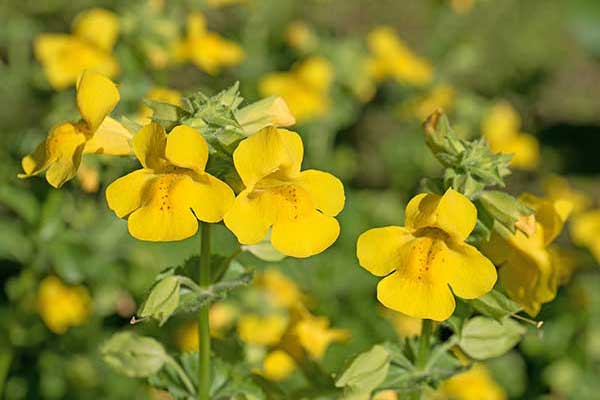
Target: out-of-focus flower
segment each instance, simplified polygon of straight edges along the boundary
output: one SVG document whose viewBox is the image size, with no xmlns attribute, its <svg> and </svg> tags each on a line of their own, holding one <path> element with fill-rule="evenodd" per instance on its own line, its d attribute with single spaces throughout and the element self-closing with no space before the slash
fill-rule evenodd
<svg viewBox="0 0 600 400">
<path fill-rule="evenodd" d="M 189 15 L 187 21 L 187 32 L 186 37 L 175 45 L 174 54 L 176 61 L 181 62 L 189 60 L 199 68 L 212 75 L 217 74 L 222 67 L 228 67 L 240 64 L 244 58 L 244 53 L 241 47 L 237 44 L 224 38 L 218 34 L 207 30 L 205 17 L 200 13 L 196 12 Z"/>
<path fill-rule="evenodd" d="M 286 41 L 289 46 L 301 52 L 309 52 L 318 46 L 318 38 L 305 22 L 296 20 L 292 22 L 286 29 L 285 36 Z"/>
<path fill-rule="evenodd" d="M 275 345 L 280 341 L 288 326 L 288 318 L 283 315 L 277 314 L 262 316 L 255 314 L 245 314 L 240 317 L 237 327 L 238 334 L 241 340 L 248 344 L 259 345 Z"/>
<path fill-rule="evenodd" d="M 563 201 L 554 202 L 526 194 L 520 197 L 521 201 L 535 210 L 535 230 L 529 237 L 519 229 L 513 234 L 500 224 L 495 225 L 490 241 L 482 244 L 482 250 L 499 268 L 500 281 L 509 296 L 523 307 L 526 312 L 532 316 L 537 315 L 543 303 L 550 301 L 555 297 L 558 283 L 558 274 L 552 263 L 547 247 L 561 231 L 570 211 L 570 203 Z"/>
<path fill-rule="evenodd" d="M 600 209 L 595 209 L 575 215 L 571 223 L 570 232 L 573 242 L 577 245 L 587 247 L 598 263 L 600 263 Z"/>
<path fill-rule="evenodd" d="M 330 107 L 329 89 L 333 80 L 334 74 L 331 64 L 324 58 L 315 56 L 306 59 L 298 64 L 294 65 L 290 72 L 280 72 L 268 74 L 259 81 L 259 91 L 262 96 L 281 96 L 286 102 L 297 121 L 301 122 L 321 117 L 327 113 Z"/>
<path fill-rule="evenodd" d="M 543 181 L 543 188 L 546 195 L 550 200 L 557 201 L 561 200 L 569 202 L 571 204 L 574 215 L 587 209 L 591 204 L 591 198 L 583 192 L 573 189 L 566 178 L 557 175 L 553 175 L 545 178 Z"/>
<path fill-rule="evenodd" d="M 290 355 L 284 351 L 279 349 L 271 352 L 264 358 L 261 373 L 268 379 L 275 381 L 282 381 L 292 374 L 296 368 L 296 363 Z"/>
<path fill-rule="evenodd" d="M 510 165 L 515 168 L 526 170 L 533 170 L 538 166 L 540 157 L 539 150 L 539 145 L 537 139 L 532 135 L 520 132 L 521 120 L 515 109 L 507 102 L 499 102 L 493 106 L 483 119 L 481 125 L 481 130 L 488 143 L 493 152 L 514 154 Z"/>
<path fill-rule="evenodd" d="M 475 364 L 467 371 L 454 376 L 442 383 L 439 391 L 446 398 L 454 400 L 506 400 L 507 396 L 501 386 L 495 382 L 493 378 L 487 369 L 483 364 Z"/>
<path fill-rule="evenodd" d="M 91 312 L 91 299 L 88 290 L 83 286 L 72 286 L 64 284 L 60 279 L 54 276 L 49 276 L 42 280 L 38 289 L 37 300 L 37 304 L 38 312 L 48 328 L 55 333 L 62 334 L 66 332 L 70 327 L 82 325 L 88 319 Z"/>
<path fill-rule="evenodd" d="M 34 54 L 43 67 L 46 76 L 50 84 L 57 90 L 65 89 L 75 84 L 84 70 L 91 70 L 113 78 L 119 73 L 119 66 L 117 61 L 111 53 L 119 32 L 119 21 L 118 16 L 107 10 L 96 8 L 81 12 L 73 22 L 73 35 L 65 34 L 43 33 L 36 37 L 34 44 Z"/>
<path fill-rule="evenodd" d="M 119 218 L 127 218 L 129 233 L 139 240 L 158 241 L 178 241 L 192 236 L 198 231 L 198 220 L 214 223 L 222 220 L 224 214 L 234 201 L 233 191 L 227 184 L 205 172 L 205 167 L 208 160 L 208 145 L 202 135 L 195 129 L 185 125 L 175 126 L 168 135 L 160 125 L 152 123 L 142 128 L 133 138 L 133 150 L 143 167 L 124 176 L 111 183 L 106 190 L 106 196 L 109 207 Z"/>
<path fill-rule="evenodd" d="M 234 165 L 245 187 L 224 217 L 225 225 L 233 232 L 242 244 L 255 244 L 264 240 L 271 228 L 270 240 L 274 248 L 285 255 L 301 258 L 320 253 L 333 244 L 339 235 L 339 224 L 335 218 L 343 208 L 345 200 L 343 185 L 335 176 L 325 172 L 314 170 L 301 171 L 301 164 L 303 156 L 303 145 L 300 136 L 296 132 L 268 127 L 240 142 L 233 154 Z"/>
<path fill-rule="evenodd" d="M 446 112 L 450 111 L 453 105 L 455 97 L 455 91 L 453 87 L 447 84 L 441 84 L 436 86 L 422 97 L 412 101 L 410 101 L 401 105 L 400 110 L 401 114 L 417 118 L 418 120 L 423 121 L 436 110 L 441 108 Z"/>
<path fill-rule="evenodd" d="M 578 259 L 578 255 L 576 251 L 556 245 L 551 245 L 548 249 L 552 265 L 556 272 L 558 285 L 561 286 L 567 284 L 570 280 L 572 275 L 578 267 L 577 261 Z"/>
<path fill-rule="evenodd" d="M 206 0 L 206 4 L 212 7 L 220 7 L 232 5 L 237 4 L 245 4 L 249 1 L 247 0 Z"/>
<path fill-rule="evenodd" d="M 378 392 L 373 396 L 373 400 L 398 400 L 398 396 L 396 392 L 392 390 L 384 390 Z"/>
<path fill-rule="evenodd" d="M 86 164 L 82 164 L 77 172 L 77 178 L 83 191 L 87 193 L 96 193 L 99 188 L 99 173 L 97 169 Z"/>
<path fill-rule="evenodd" d="M 458 14 L 466 14 L 470 12 L 472 10 L 475 3 L 475 0 L 450 0 L 450 5 L 453 11 L 457 13 Z"/>
<path fill-rule="evenodd" d="M 153 100 L 178 106 L 181 106 L 182 102 L 182 96 L 180 92 L 176 90 L 164 87 L 154 87 L 147 93 L 145 97 L 150 100 Z M 150 123 L 153 112 L 151 108 L 142 103 L 140 107 L 138 118 L 138 122 L 143 125 Z"/>
<path fill-rule="evenodd" d="M 411 317 L 407 315 L 388 309 L 384 309 L 384 315 L 391 323 L 397 335 L 401 338 L 414 337 L 420 335 L 421 331 L 422 321 L 421 319 Z"/>
<path fill-rule="evenodd" d="M 455 309 L 454 295 L 468 299 L 476 298 L 485 294 L 493 288 L 497 278 L 495 266 L 474 247 L 464 242 L 475 227 L 477 219 L 477 210 L 468 198 L 452 189 L 448 189 L 443 196 L 423 193 L 413 197 L 406 207 L 405 216 L 405 227 L 392 226 L 372 229 L 364 233 L 359 237 L 357 245 L 357 255 L 361 266 L 376 276 L 386 276 L 379 283 L 377 289 L 378 299 L 384 306 L 416 318 L 424 318 L 440 321 L 448 319 Z"/>
<path fill-rule="evenodd" d="M 24 173 L 19 175 L 20 179 L 30 177 L 46 171 L 46 179 L 52 186 L 57 188 L 76 176 L 83 154 L 130 155 L 131 147 L 129 142 L 131 135 L 120 123 L 108 116 L 120 99 L 120 95 L 114 83 L 104 76 L 93 71 L 84 71 L 78 82 L 76 101 L 82 119 L 78 122 L 67 122 L 59 124 L 53 127 L 45 141 L 38 145 L 34 152 L 24 157 L 21 162 Z"/>
<path fill-rule="evenodd" d="M 220 337 L 225 329 L 231 326 L 238 311 L 233 306 L 226 303 L 214 303 L 209 310 L 209 317 L 210 335 L 213 337 Z M 191 352 L 198 351 L 199 342 L 198 327 L 197 321 L 193 320 L 181 325 L 175 332 L 175 341 L 179 349 L 183 352 Z"/>
<path fill-rule="evenodd" d="M 367 40 L 369 49 L 371 53 L 370 64 L 370 74 L 378 81 L 382 81 L 388 78 L 392 78 L 400 83 L 418 86 L 422 86 L 431 82 L 433 75 L 433 66 L 425 59 L 420 57 L 413 53 L 403 41 L 399 39 L 393 29 L 389 27 L 384 26 L 376 28 L 368 34 Z"/>
<path fill-rule="evenodd" d="M 293 330 L 301 346 L 312 358 L 319 359 L 323 357 L 327 349 L 331 343 L 348 340 L 350 337 L 350 331 L 342 329 L 333 329 L 329 328 L 330 323 L 327 317 L 314 316 L 306 312 L 304 316 L 295 325 Z"/>
<path fill-rule="evenodd" d="M 259 286 L 266 294 L 268 299 L 273 302 L 276 307 L 292 308 L 302 304 L 304 296 L 295 283 L 295 282 L 288 278 L 283 274 L 274 268 L 269 268 L 258 276 L 257 281 Z"/>
</svg>

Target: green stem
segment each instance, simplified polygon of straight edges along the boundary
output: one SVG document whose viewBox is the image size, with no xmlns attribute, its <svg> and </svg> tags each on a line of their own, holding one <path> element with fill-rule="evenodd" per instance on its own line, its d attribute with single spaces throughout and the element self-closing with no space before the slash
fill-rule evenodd
<svg viewBox="0 0 600 400">
<path fill-rule="evenodd" d="M 427 360 L 430 344 L 430 337 L 433 329 L 433 325 L 432 321 L 427 319 L 423 319 L 422 323 L 421 334 L 419 338 L 419 343 L 417 359 L 417 367 L 422 368 L 426 366 Z"/>
<path fill-rule="evenodd" d="M 209 304 L 200 307 L 198 316 L 199 338 L 199 375 L 198 400 L 209 400 L 209 393 L 211 380 L 210 373 L 210 340 L 209 317 Z M 201 249 L 199 271 L 199 287 L 208 287 L 211 282 L 210 257 L 210 223 L 201 223 Z"/>
</svg>

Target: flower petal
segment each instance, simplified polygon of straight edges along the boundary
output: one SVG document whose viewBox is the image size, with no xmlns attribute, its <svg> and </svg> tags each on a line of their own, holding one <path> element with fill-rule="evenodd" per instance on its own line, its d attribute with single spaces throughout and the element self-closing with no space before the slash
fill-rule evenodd
<svg viewBox="0 0 600 400">
<path fill-rule="evenodd" d="M 474 228 L 477 220 L 477 211 L 475 207 L 467 197 L 450 188 L 446 192 L 443 196 L 432 194 L 420 194 L 412 198 L 406 207 L 405 218 L 405 227 L 413 229 L 419 229 L 429 227 L 435 227 L 440 229 L 452 236 L 456 240 L 460 242 L 465 240 Z"/>
<path fill-rule="evenodd" d="M 99 73 L 87 70 L 82 73 L 77 84 L 77 105 L 81 115 L 88 125 L 91 132 L 95 132 L 108 114 L 115 108 L 120 99 L 119 93 L 115 85 L 110 79 Z"/>
<path fill-rule="evenodd" d="M 194 180 L 189 194 L 191 206 L 197 218 L 202 221 L 214 223 L 221 221 L 226 212 L 229 210 L 234 202 L 235 196 L 231 188 L 225 183 L 209 174 L 203 174 L 200 180 Z"/>
<path fill-rule="evenodd" d="M 263 193 L 259 195 L 251 193 L 247 189 L 238 195 L 231 207 L 224 217 L 224 222 L 228 229 L 232 231 L 236 236 L 239 242 L 243 244 L 256 244 L 263 240 L 267 235 L 269 229 L 275 220 L 276 215 L 276 211 L 272 205 L 272 199 L 269 193 Z"/>
<path fill-rule="evenodd" d="M 335 216 L 341 212 L 344 206 L 345 199 L 344 192 L 344 188 L 342 182 L 337 178 L 331 174 L 316 170 L 307 170 L 300 173 L 300 176 L 296 183 L 308 192 L 315 206 L 325 214 L 331 216 Z"/>
<path fill-rule="evenodd" d="M 490 291 L 493 287 L 497 279 L 496 269 L 492 262 L 484 256 L 474 247 L 470 245 L 450 243 L 449 248 L 449 255 L 444 270 L 446 276 L 446 280 L 450 285 L 455 295 L 467 299 L 471 299 L 479 297 Z"/>
<path fill-rule="evenodd" d="M 359 260 L 359 264 L 373 274 L 379 276 L 385 276 L 395 269 L 400 264 L 400 248 L 413 237 L 406 228 L 394 226 L 389 226 L 380 228 L 370 229 L 359 236 L 357 243 L 357 256 Z"/>
<path fill-rule="evenodd" d="M 167 140 L 167 136 L 163 128 L 154 122 L 140 129 L 133 138 L 133 149 L 136 156 L 140 162 L 145 168 L 156 169 L 160 169 L 165 163 L 164 157 Z"/>
<path fill-rule="evenodd" d="M 106 197 L 109 208 L 114 211 L 119 218 L 123 218 L 140 207 L 145 186 L 149 180 L 156 176 L 150 170 L 144 169 L 139 169 L 124 176 L 116 180 L 109 185 L 106 190 Z"/>
<path fill-rule="evenodd" d="M 572 206 L 569 201 L 561 200 L 554 201 L 538 197 L 528 193 L 525 193 L 518 199 L 535 210 L 535 218 L 542 228 L 544 245 L 546 246 L 552 242 L 561 232 L 567 219 L 571 212 Z"/>
<path fill-rule="evenodd" d="M 196 129 L 183 125 L 174 127 L 167 137 L 165 153 L 166 158 L 173 164 L 180 167 L 191 169 L 200 174 L 204 171 L 208 158 L 208 145 L 206 141 Z"/>
<path fill-rule="evenodd" d="M 133 136 L 126 128 L 117 121 L 110 117 L 106 117 L 98 128 L 94 133 L 92 137 L 86 144 L 84 151 L 86 153 L 116 155 L 131 155 L 132 149 L 130 142 Z"/>
<path fill-rule="evenodd" d="M 81 13 L 76 18 L 73 27 L 73 33 L 81 39 L 93 44 L 105 51 L 111 51 L 117 39 L 119 31 L 119 20 L 117 15 L 107 10 L 98 8 L 94 8 Z"/>
<path fill-rule="evenodd" d="M 340 228 L 339 224 L 335 218 L 327 216 L 315 210 L 313 213 L 306 214 L 297 220 L 289 219 L 278 221 L 273 225 L 271 241 L 276 250 L 286 255 L 301 258 L 308 257 L 320 253 L 332 245 L 339 236 Z"/>
<path fill-rule="evenodd" d="M 273 127 L 268 127 L 239 143 L 233 155 L 235 167 L 247 189 L 251 189 L 260 180 L 269 175 L 286 178 L 295 178 L 299 175 L 303 154 L 303 145 L 300 136 L 294 132 L 282 129 L 277 129 Z"/>
</svg>

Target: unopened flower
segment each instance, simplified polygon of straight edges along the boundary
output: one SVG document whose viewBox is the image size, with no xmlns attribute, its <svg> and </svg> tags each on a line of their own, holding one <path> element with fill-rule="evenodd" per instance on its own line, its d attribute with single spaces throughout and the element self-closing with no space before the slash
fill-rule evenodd
<svg viewBox="0 0 600 400">
<path fill-rule="evenodd" d="M 377 295 L 380 302 L 387 307 L 413 317 L 441 321 L 448 319 L 455 309 L 454 295 L 462 298 L 471 299 L 484 295 L 492 289 L 496 281 L 496 270 L 493 264 L 474 247 L 464 242 L 474 228 L 477 220 L 477 210 L 468 198 L 449 188 L 443 196 L 422 193 L 414 197 L 406 207 L 405 227 L 392 226 L 372 229 L 364 233 L 359 237 L 357 245 L 357 255 L 361 266 L 376 276 L 386 276 L 378 284 Z"/>
<path fill-rule="evenodd" d="M 292 374 L 296 368 L 296 364 L 293 358 L 286 352 L 278 349 L 273 351 L 266 355 L 264 359 L 261 373 L 268 379 L 275 381 L 282 381 Z"/>
<path fill-rule="evenodd" d="M 58 278 L 54 276 L 49 276 L 42 280 L 38 289 L 37 302 L 38 311 L 42 319 L 48 328 L 55 333 L 62 334 L 66 332 L 70 327 L 82 325 L 89 318 L 91 307 L 91 299 L 88 290 L 83 286 L 71 286 L 64 283 Z"/>
</svg>

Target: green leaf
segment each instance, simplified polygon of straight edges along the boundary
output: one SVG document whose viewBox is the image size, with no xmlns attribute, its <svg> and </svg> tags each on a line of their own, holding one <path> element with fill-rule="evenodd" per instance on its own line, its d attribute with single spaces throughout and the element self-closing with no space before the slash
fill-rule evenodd
<svg viewBox="0 0 600 400">
<path fill-rule="evenodd" d="M 40 211 L 40 207 L 38 202 L 34 195 L 27 190 L 13 186 L 5 185 L 0 185 L 0 203 L 13 211 L 31 225 L 37 221 Z"/>
<path fill-rule="evenodd" d="M 256 257 L 264 261 L 275 262 L 283 260 L 286 256 L 275 249 L 272 245 L 269 239 L 261 242 L 253 245 L 242 245 L 242 250 L 247 251 L 254 255 Z"/>
<path fill-rule="evenodd" d="M 526 331 L 526 328 L 510 318 L 505 318 L 500 321 L 490 318 L 481 316 L 477 316 L 466 322 L 462 330 L 459 341 L 459 345 L 464 352 L 471 357 L 478 360 L 482 360 L 499 356 L 507 352 L 518 343 Z"/>
<path fill-rule="evenodd" d="M 138 311 L 138 316 L 142 318 L 152 318 L 158 321 L 161 327 L 176 310 L 179 304 L 180 294 L 180 282 L 177 276 L 169 276 L 156 283 L 152 288 L 148 296 Z"/>
<path fill-rule="evenodd" d="M 378 345 L 374 345 L 369 351 L 359 354 L 336 380 L 335 383 L 336 387 L 344 388 L 344 399 L 357 398 L 364 398 L 368 399 L 369 394 L 379 386 L 386 378 L 389 369 L 391 357 L 389 353 L 384 346 Z"/>
<path fill-rule="evenodd" d="M 493 318 L 499 321 L 508 316 L 514 315 L 522 310 L 522 307 L 497 290 L 495 289 L 485 295 L 469 301 L 473 308 L 485 316 Z"/>
<path fill-rule="evenodd" d="M 132 332 L 127 331 L 115 334 L 102 346 L 100 351 L 104 361 L 118 372 L 130 377 L 147 377 L 158 372 L 169 358 L 162 345 L 157 341 L 149 337 L 139 336 Z"/>
<path fill-rule="evenodd" d="M 10 259 L 25 263 L 31 258 L 32 254 L 33 244 L 30 238 L 23 230 L 23 228 L 19 220 L 0 218 L 0 258 Z"/>
</svg>

